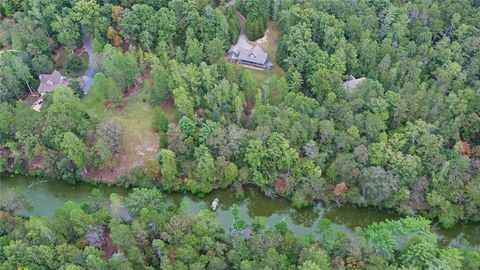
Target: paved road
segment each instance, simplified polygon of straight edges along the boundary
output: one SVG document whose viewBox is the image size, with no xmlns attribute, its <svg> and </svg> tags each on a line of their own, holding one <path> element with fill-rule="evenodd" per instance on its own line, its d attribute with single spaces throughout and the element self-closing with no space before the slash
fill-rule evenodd
<svg viewBox="0 0 480 270">
<path fill-rule="evenodd" d="M 83 88 L 85 95 L 89 91 L 93 84 L 96 71 L 97 64 L 96 57 L 93 51 L 92 43 L 92 39 L 88 35 L 86 30 L 82 25 L 82 37 L 84 45 L 84 47 L 89 57 L 88 66 L 88 68 L 86 72 L 83 76 L 82 78 L 84 82 L 84 86 Z"/>
<path fill-rule="evenodd" d="M 245 36 L 243 37 L 246 38 L 246 18 L 238 11 L 236 11 L 237 16 L 239 20 L 240 24 L 241 32 L 240 30 L 240 35 L 239 39 L 241 36 Z"/>
</svg>

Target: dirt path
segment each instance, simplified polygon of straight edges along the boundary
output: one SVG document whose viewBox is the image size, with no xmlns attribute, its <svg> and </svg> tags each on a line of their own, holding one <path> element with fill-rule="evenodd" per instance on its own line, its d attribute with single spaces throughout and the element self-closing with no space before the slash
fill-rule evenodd
<svg viewBox="0 0 480 270">
<path fill-rule="evenodd" d="M 139 76 L 135 81 L 135 83 L 133 87 L 132 87 L 126 92 L 125 93 L 123 97 L 126 99 L 130 98 L 132 96 L 136 93 L 137 93 L 140 88 L 142 85 L 144 80 L 144 76 Z"/>
<path fill-rule="evenodd" d="M 109 229 L 105 229 L 104 233 L 105 235 L 105 243 L 102 247 L 102 248 L 104 252 L 104 258 L 106 259 L 110 259 L 113 255 L 118 250 L 116 246 L 114 244 L 110 236 L 110 231 Z"/>
<path fill-rule="evenodd" d="M 62 55 L 65 48 L 64 49 L 64 45 L 62 45 L 56 49 L 54 57 L 53 57 L 55 62 L 58 63 L 59 60 L 61 56 Z"/>
</svg>

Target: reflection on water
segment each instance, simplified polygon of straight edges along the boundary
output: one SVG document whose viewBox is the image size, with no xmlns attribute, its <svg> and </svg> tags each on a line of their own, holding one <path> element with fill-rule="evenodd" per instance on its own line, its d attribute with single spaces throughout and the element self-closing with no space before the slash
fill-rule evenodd
<svg viewBox="0 0 480 270">
<path fill-rule="evenodd" d="M 373 222 L 377 222 L 387 219 L 397 219 L 401 216 L 389 211 L 370 208 L 357 208 L 348 206 L 336 207 L 311 207 L 298 210 L 291 208 L 288 201 L 280 198 L 270 198 L 254 189 L 247 189 L 243 200 L 237 199 L 231 191 L 215 191 L 203 197 L 196 196 L 189 194 L 164 194 L 165 201 L 179 205 L 183 202 L 189 203 L 188 214 L 195 215 L 202 209 L 209 209 L 211 203 L 215 198 L 219 198 L 219 206 L 216 212 L 218 220 L 222 223 L 227 230 L 234 223 L 230 210 L 233 204 L 237 204 L 242 218 L 249 222 L 258 216 L 264 217 L 270 226 L 282 221 L 286 222 L 294 233 L 302 236 L 310 233 L 314 233 L 316 221 L 322 216 L 332 221 L 334 229 L 349 234 L 357 227 L 365 227 Z M 86 201 L 90 193 L 94 187 L 85 183 L 81 183 L 73 187 L 61 181 L 52 180 L 29 187 L 32 183 L 38 183 L 43 180 L 20 176 L 11 177 L 0 174 L 0 190 L 12 187 L 22 192 L 32 204 L 32 209 L 22 214 L 30 215 L 53 216 L 56 209 L 62 207 L 65 201 L 70 200 L 77 202 Z M 458 241 L 462 237 L 474 244 L 480 244 L 480 225 L 476 223 L 462 224 L 450 229 L 444 229 L 434 226 L 434 230 L 443 244 L 447 244 L 454 240 Z M 124 196 L 130 192 L 124 188 L 116 187 L 98 186 L 107 196 L 114 192 Z"/>
</svg>

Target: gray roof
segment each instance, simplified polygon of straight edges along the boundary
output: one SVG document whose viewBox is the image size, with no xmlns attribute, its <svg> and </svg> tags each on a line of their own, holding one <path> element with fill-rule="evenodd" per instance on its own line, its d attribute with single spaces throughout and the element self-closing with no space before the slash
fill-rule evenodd
<svg viewBox="0 0 480 270">
<path fill-rule="evenodd" d="M 38 88 L 38 92 L 41 94 L 48 93 L 46 92 L 51 92 L 60 86 L 67 86 L 68 82 L 67 78 L 63 77 L 60 73 L 60 72 L 56 70 L 49 74 L 40 74 L 39 76 L 40 84 Z"/>
<path fill-rule="evenodd" d="M 349 75 L 348 80 L 344 82 L 344 88 L 347 90 L 353 90 L 355 88 L 362 82 L 367 78 L 363 77 L 357 79 L 351 75 Z"/>
<path fill-rule="evenodd" d="M 234 45 L 229 49 L 228 54 L 235 54 L 233 58 L 243 61 L 247 61 L 259 64 L 265 64 L 268 58 L 268 53 L 264 52 L 258 45 L 252 46 L 246 39 L 241 37 L 238 42 L 238 43 Z"/>
</svg>

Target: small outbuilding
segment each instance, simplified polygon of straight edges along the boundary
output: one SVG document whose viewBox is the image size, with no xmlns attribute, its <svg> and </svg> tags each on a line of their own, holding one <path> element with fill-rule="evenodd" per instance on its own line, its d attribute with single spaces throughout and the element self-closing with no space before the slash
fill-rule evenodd
<svg viewBox="0 0 480 270">
<path fill-rule="evenodd" d="M 356 79 L 354 76 L 350 75 L 348 76 L 348 80 L 344 82 L 344 88 L 349 91 L 351 91 L 354 89 L 363 82 L 364 82 L 366 78 L 364 77 L 363 77 Z"/>
</svg>

